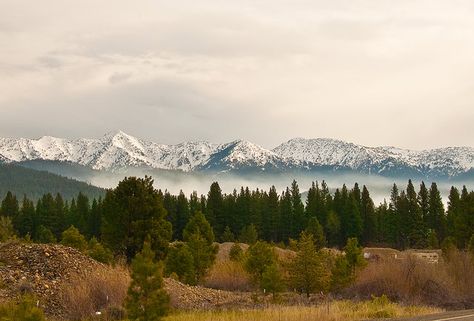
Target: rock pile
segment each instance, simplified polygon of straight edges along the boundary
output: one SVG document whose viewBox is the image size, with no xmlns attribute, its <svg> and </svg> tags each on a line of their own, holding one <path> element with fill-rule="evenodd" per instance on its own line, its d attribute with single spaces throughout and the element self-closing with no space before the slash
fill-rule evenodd
<svg viewBox="0 0 474 321">
<path fill-rule="evenodd" d="M 48 315 L 58 319 L 62 319 L 69 315 L 70 309 L 65 302 L 64 289 L 70 289 L 77 286 L 77 280 L 86 279 L 95 273 L 97 275 L 109 275 L 116 272 L 109 267 L 96 261 L 74 249 L 60 245 L 42 244 L 30 244 L 15 242 L 0 244 L 0 302 L 11 300 L 26 292 L 34 294 L 38 299 L 40 305 Z M 255 306 L 251 294 L 218 290 L 197 286 L 189 286 L 172 279 L 165 279 L 165 287 L 171 298 L 171 305 L 177 309 L 205 309 L 234 307 L 250 307 Z M 126 288 L 121 287 L 121 291 L 125 297 Z"/>
<path fill-rule="evenodd" d="M 188 310 L 222 308 L 238 308 L 251 307 L 255 305 L 250 294 L 251 293 L 225 291 L 207 288 L 199 286 L 189 286 L 172 279 L 165 279 L 165 287 L 171 298 L 171 305 L 175 308 Z"/>
<path fill-rule="evenodd" d="M 15 242 L 0 244 L 0 301 L 5 301 L 16 297 L 23 293 L 32 293 L 39 299 L 39 303 L 49 315 L 61 316 L 66 308 L 62 306 L 61 299 L 61 290 L 72 278 L 80 276 L 91 271 L 106 267 L 102 264 L 97 262 L 74 249 L 58 245 L 32 244 L 27 244 Z"/>
</svg>

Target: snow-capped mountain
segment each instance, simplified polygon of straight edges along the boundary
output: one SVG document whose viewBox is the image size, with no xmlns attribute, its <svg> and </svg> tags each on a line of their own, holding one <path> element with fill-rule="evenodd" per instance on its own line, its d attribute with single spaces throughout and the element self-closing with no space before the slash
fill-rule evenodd
<svg viewBox="0 0 474 321">
<path fill-rule="evenodd" d="M 272 150 L 267 149 L 247 141 L 239 140 L 224 144 L 214 144 L 206 142 L 187 142 L 175 145 L 167 145 L 141 140 L 120 131 L 107 134 L 99 139 L 84 139 L 70 140 L 46 136 L 36 140 L 22 138 L 18 139 L 0 138 L 0 162 L 22 162 L 34 160 L 69 162 L 89 167 L 96 170 L 113 171 L 140 167 L 157 169 L 176 170 L 187 172 L 196 171 L 236 172 L 250 170 L 259 172 L 264 171 L 315 171 L 322 170 L 339 171 L 346 170 L 385 176 L 454 177 L 473 171 L 474 165 L 474 148 L 466 147 L 453 147 L 421 151 L 414 151 L 390 147 L 367 147 L 333 139 L 307 139 L 297 138 L 284 143 Z"/>
<path fill-rule="evenodd" d="M 474 148 L 466 147 L 451 147 L 431 150 L 417 151 L 388 147 L 367 147 L 333 139 L 310 139 L 296 138 L 278 146 L 273 151 L 281 157 L 300 162 L 309 169 L 321 166 L 327 166 L 337 168 L 345 168 L 362 172 L 383 175 L 396 175 L 402 173 L 410 175 L 433 177 L 441 176 L 452 177 L 465 173 L 474 168 Z"/>
</svg>

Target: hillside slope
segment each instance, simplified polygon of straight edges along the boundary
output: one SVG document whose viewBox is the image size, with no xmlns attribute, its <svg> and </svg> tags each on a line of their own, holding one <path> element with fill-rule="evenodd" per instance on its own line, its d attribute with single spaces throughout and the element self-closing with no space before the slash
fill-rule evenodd
<svg viewBox="0 0 474 321">
<path fill-rule="evenodd" d="M 97 198 L 105 194 L 105 190 L 101 188 L 82 182 L 57 175 L 44 171 L 40 171 L 9 164 L 0 164 L 0 199 L 3 199 L 4 195 L 9 191 L 16 195 L 20 198 L 24 195 L 31 199 L 35 200 L 47 193 L 55 194 L 60 193 L 64 199 L 71 199 L 76 196 L 80 192 L 92 198 Z"/>
</svg>

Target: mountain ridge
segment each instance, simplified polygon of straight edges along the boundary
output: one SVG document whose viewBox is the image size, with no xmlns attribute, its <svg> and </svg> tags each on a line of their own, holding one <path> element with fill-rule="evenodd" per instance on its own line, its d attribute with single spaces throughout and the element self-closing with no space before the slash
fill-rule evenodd
<svg viewBox="0 0 474 321">
<path fill-rule="evenodd" d="M 204 141 L 189 141 L 173 145 L 161 144 L 136 138 L 121 131 L 108 133 L 99 139 L 80 138 L 76 139 L 68 139 L 46 136 L 36 139 L 16 138 L 0 138 L 0 163 L 17 163 L 34 160 L 58 161 L 76 163 L 97 170 L 115 171 L 132 167 L 141 167 L 157 169 L 176 170 L 187 172 L 200 171 L 226 172 L 231 171 L 281 172 L 290 171 L 316 171 L 322 168 L 336 171 L 347 170 L 386 176 L 405 174 L 435 177 L 454 177 L 468 173 L 474 168 L 474 147 L 448 147 L 417 151 L 388 146 L 376 147 L 369 147 L 331 138 L 293 138 L 270 150 L 245 140 L 235 140 L 229 143 L 216 144 Z"/>
</svg>

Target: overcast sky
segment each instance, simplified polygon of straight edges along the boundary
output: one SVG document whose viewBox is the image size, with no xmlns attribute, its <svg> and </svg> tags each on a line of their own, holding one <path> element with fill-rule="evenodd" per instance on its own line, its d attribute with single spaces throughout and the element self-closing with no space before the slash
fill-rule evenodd
<svg viewBox="0 0 474 321">
<path fill-rule="evenodd" d="M 38 137 L 44 135 L 67 137 L 99 137 L 106 132 L 120 129 L 132 135 L 162 143 L 176 143 L 187 140 L 206 140 L 224 142 L 239 138 L 247 139 L 268 148 L 294 137 L 332 137 L 370 146 L 389 145 L 418 149 L 452 145 L 474 146 L 474 1 L 441 0 L 307 0 L 213 0 L 174 1 L 84 0 L 0 0 L 0 137 Z"/>
</svg>

